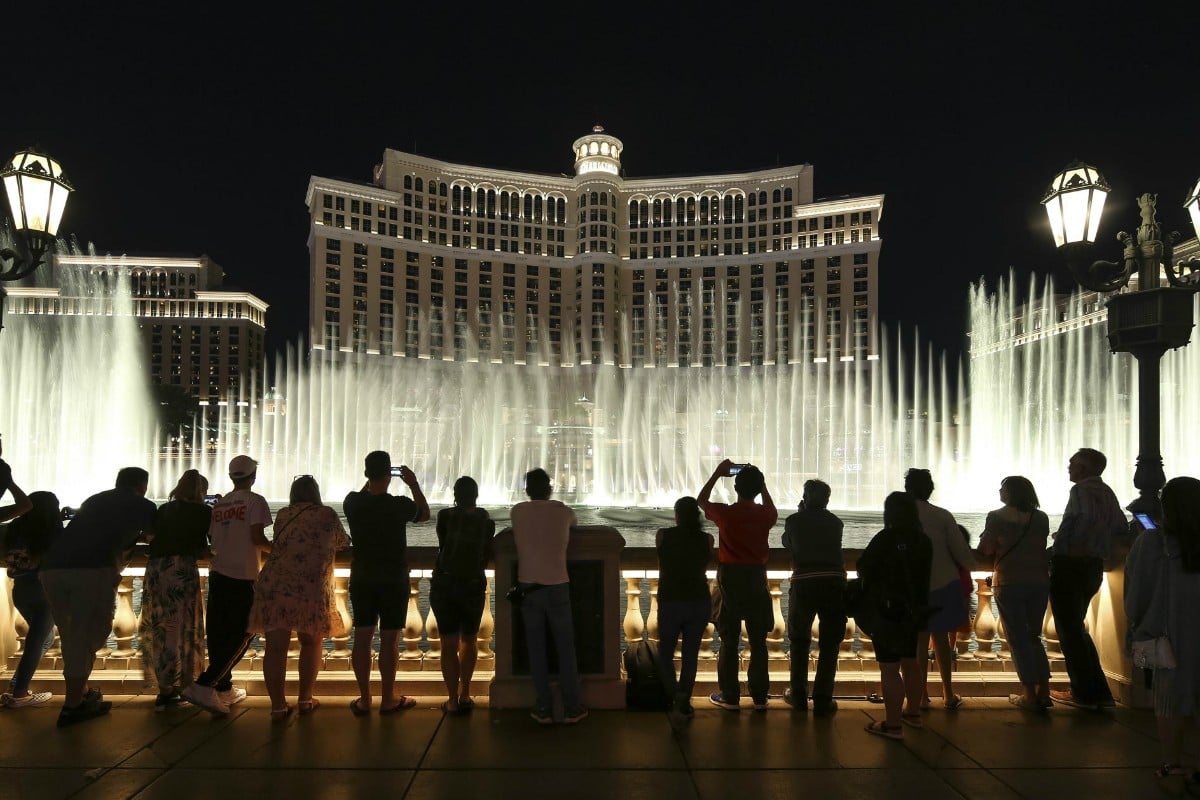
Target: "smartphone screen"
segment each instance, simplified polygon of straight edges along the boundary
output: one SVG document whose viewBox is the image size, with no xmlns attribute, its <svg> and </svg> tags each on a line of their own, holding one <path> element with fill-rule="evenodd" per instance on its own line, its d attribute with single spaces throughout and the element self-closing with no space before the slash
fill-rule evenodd
<svg viewBox="0 0 1200 800">
<path fill-rule="evenodd" d="M 391 467 L 390 474 L 394 477 L 400 477 L 402 473 L 401 472 L 402 467 Z"/>
<path fill-rule="evenodd" d="M 730 466 L 728 475 L 735 476 L 741 472 L 745 468 L 746 464 L 735 464 Z"/>
<path fill-rule="evenodd" d="M 1145 530 L 1152 530 L 1157 529 L 1157 527 L 1153 520 L 1146 514 L 1142 513 L 1135 513 L 1135 517 Z"/>
<path fill-rule="evenodd" d="M 214 506 L 219 498 L 219 496 L 214 494 L 210 494 L 205 496 L 205 503 L 210 506 Z"/>
</svg>

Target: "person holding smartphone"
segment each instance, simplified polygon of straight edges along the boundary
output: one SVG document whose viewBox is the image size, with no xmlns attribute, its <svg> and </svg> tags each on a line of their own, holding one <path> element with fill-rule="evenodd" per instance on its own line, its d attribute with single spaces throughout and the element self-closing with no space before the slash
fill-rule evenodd
<svg viewBox="0 0 1200 800">
<path fill-rule="evenodd" d="M 380 714 L 388 714 L 415 706 L 416 700 L 406 696 L 394 697 L 394 685 L 398 659 L 398 647 L 407 612 L 409 593 L 409 569 L 406 558 L 406 524 L 426 522 L 430 517 L 429 506 L 413 472 L 406 466 L 392 467 L 389 453 L 375 450 L 365 457 L 365 484 L 360 491 L 349 493 L 343 501 L 343 509 L 353 544 L 349 592 L 353 613 L 354 637 L 352 663 L 360 693 L 349 705 L 356 716 L 369 713 L 372 701 L 370 687 L 373 640 L 377 624 L 380 630 L 380 649 L 378 661 L 382 687 Z M 410 489 L 413 498 L 390 495 L 388 489 L 393 477 L 399 477 Z"/>
<path fill-rule="evenodd" d="M 739 641 L 742 622 L 745 621 L 750 654 L 747 682 L 754 710 L 766 710 L 769 679 L 768 672 L 766 638 L 774 623 L 773 610 L 766 577 L 766 566 L 769 552 L 768 537 L 778 517 L 762 472 L 752 464 L 736 464 L 726 458 L 716 468 L 696 498 L 699 506 L 718 529 L 718 586 L 722 596 L 723 609 L 717 624 L 721 644 L 718 656 L 718 691 L 710 695 L 711 704 L 732 711 L 739 710 Z M 712 501 L 710 495 L 717 481 L 725 477 L 733 477 L 737 501 L 731 505 Z M 762 504 L 754 502 L 761 493 Z"/>
</svg>

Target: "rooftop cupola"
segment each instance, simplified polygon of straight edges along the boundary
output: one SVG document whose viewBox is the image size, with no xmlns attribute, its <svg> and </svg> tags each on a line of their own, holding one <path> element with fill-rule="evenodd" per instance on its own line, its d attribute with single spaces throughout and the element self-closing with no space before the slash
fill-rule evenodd
<svg viewBox="0 0 1200 800">
<path fill-rule="evenodd" d="M 605 133 L 603 126 L 595 125 L 590 133 L 576 140 L 572 145 L 575 156 L 575 168 L 577 177 L 590 173 L 604 173 L 618 177 L 621 171 L 620 156 L 624 146 L 620 140 Z"/>
</svg>

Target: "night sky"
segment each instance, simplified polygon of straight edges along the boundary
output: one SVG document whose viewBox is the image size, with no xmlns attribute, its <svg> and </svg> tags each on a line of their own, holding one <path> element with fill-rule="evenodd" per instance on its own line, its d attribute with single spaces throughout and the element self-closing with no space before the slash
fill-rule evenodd
<svg viewBox="0 0 1200 800">
<path fill-rule="evenodd" d="M 1158 192 L 1163 227 L 1194 235 L 1181 202 L 1200 174 L 1200 62 L 1195 58 L 1200 16 L 1195 3 L 1121 5 L 1121 16 L 1095 2 L 1083 14 L 1060 8 L 1014 13 L 1019 5 L 907 3 L 880 15 L 868 4 L 825 3 L 821 11 L 756 12 L 756 4 L 669 4 L 684 20 L 648 4 L 564 3 L 540 19 L 516 4 L 445 4 L 445 11 L 411 11 L 407 2 L 382 9 L 329 3 L 320 14 L 290 9 L 261 17 L 171 6 L 170 19 L 93 5 L 86 11 L 24 9 L 6 16 L 5 88 L 9 96 L 0 142 L 2 156 L 34 143 L 59 159 L 76 187 L 62 229 L 105 254 L 209 255 L 225 268 L 229 280 L 269 302 L 269 347 L 295 342 L 307 326 L 306 187 L 311 174 L 366 183 L 387 146 L 457 163 L 553 174 L 572 173 L 571 142 L 598 123 L 623 141 L 626 177 L 728 172 L 813 163 L 817 197 L 882 193 L 881 314 L 888 326 L 913 327 L 954 358 L 963 350 L 967 288 L 972 281 L 1060 270 L 1039 200 L 1052 175 L 1076 157 L 1100 167 L 1113 187 L 1097 256 L 1119 257 L 1116 231 L 1137 227 L 1135 192 Z"/>
</svg>

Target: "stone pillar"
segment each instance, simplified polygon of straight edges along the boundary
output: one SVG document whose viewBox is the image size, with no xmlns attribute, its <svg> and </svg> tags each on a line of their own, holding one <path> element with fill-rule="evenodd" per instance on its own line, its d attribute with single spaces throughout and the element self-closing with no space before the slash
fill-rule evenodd
<svg viewBox="0 0 1200 800">
<path fill-rule="evenodd" d="M 496 578 L 487 578 L 484 599 L 483 614 L 476 641 L 477 653 L 477 671 L 494 670 L 495 654 L 491 646 L 492 637 L 495 627 L 495 618 L 491 609 L 491 599 Z M 501 602 L 506 602 L 502 597 Z"/>
<path fill-rule="evenodd" d="M 333 579 L 334 589 L 335 607 L 338 615 L 342 620 L 343 628 L 342 634 L 330 637 L 333 647 L 326 655 L 324 661 L 324 669 L 346 670 L 351 669 L 351 651 L 348 646 L 353 633 L 352 621 L 348 606 L 348 577 L 340 577 L 335 575 Z"/>
<path fill-rule="evenodd" d="M 405 626 L 402 633 L 403 648 L 399 654 L 398 671 L 417 671 L 421 669 L 422 654 L 420 649 L 423 627 L 423 623 L 418 606 L 418 600 L 420 588 L 420 572 L 414 571 L 410 576 L 410 594 Z"/>
<path fill-rule="evenodd" d="M 619 607 L 621 584 L 620 557 L 625 541 L 616 529 L 606 526 L 586 526 L 572 529 L 567 555 L 568 568 L 572 576 L 572 609 L 575 620 L 575 642 L 579 668 L 581 702 L 590 708 L 605 709 L 623 708 L 625 701 L 624 684 L 620 674 L 622 622 Z M 494 539 L 496 607 L 496 668 L 490 688 L 490 706 L 499 708 L 528 707 L 534 703 L 534 690 L 528 672 L 525 646 L 513 606 L 505 597 L 515 578 L 516 548 L 511 529 L 504 529 Z"/>
</svg>

